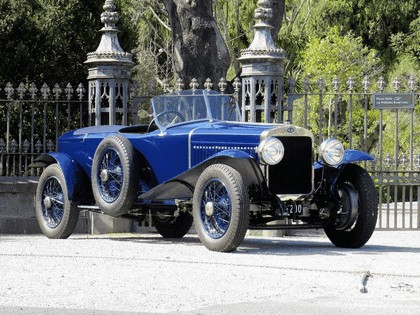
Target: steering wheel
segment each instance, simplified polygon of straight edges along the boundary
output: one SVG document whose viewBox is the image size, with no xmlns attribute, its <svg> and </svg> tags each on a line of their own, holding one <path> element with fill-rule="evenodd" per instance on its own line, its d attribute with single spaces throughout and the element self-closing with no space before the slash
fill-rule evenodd
<svg viewBox="0 0 420 315">
<path fill-rule="evenodd" d="M 161 117 L 169 115 L 168 116 L 166 120 L 165 118 L 166 123 L 162 125 L 168 127 L 178 122 L 186 121 L 183 115 L 179 112 L 175 110 L 168 110 L 158 114 L 157 116 L 153 118 L 149 124 L 147 131 L 148 132 L 158 129 L 157 128 L 155 121 L 156 117 L 158 119 Z"/>
</svg>

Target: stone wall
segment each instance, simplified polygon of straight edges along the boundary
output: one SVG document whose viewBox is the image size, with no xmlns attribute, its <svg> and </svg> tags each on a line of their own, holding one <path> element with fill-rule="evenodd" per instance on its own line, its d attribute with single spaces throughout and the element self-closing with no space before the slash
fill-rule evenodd
<svg viewBox="0 0 420 315">
<path fill-rule="evenodd" d="M 38 177 L 0 177 L 0 234 L 37 234 L 41 232 L 35 217 L 34 200 Z M 147 228 L 139 228 L 137 222 L 122 218 L 113 218 L 105 215 L 81 211 L 75 233 L 82 234 L 124 233 L 125 232 L 145 232 L 141 229 L 150 230 Z"/>
<path fill-rule="evenodd" d="M 33 201 L 37 183 L 37 177 L 0 177 L 0 234 L 27 234 L 40 233 L 40 231 L 35 216 Z"/>
</svg>

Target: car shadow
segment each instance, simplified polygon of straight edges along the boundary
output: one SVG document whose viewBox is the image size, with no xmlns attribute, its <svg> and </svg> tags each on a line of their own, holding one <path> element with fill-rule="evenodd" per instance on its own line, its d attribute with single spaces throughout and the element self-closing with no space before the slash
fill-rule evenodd
<svg viewBox="0 0 420 315">
<path fill-rule="evenodd" d="M 245 239 L 237 251 L 238 253 L 251 254 L 278 255 L 291 255 L 295 256 L 316 255 L 346 255 L 349 253 L 365 254 L 398 253 L 416 253 L 420 254 L 420 247 L 413 247 L 371 244 L 368 243 L 360 248 L 343 248 L 337 247 L 326 238 L 316 238 L 316 240 L 300 239 L 296 237 L 291 238 L 287 237 L 281 237 L 276 239 L 253 238 L 249 239 Z"/>
<path fill-rule="evenodd" d="M 257 237 L 246 237 L 242 243 L 233 254 L 279 255 L 307 256 L 310 255 L 345 255 L 349 253 L 365 254 L 398 253 L 416 253 L 420 254 L 420 247 L 401 246 L 397 246 L 377 244 L 367 244 L 360 248 L 353 249 L 337 247 L 333 244 L 325 237 L 320 236 L 314 237 L 298 237 L 300 236 L 271 238 Z M 90 237 L 88 239 L 106 239 L 114 241 L 148 244 L 168 245 L 181 244 L 184 246 L 203 246 L 196 234 L 188 234 L 182 238 L 164 238 L 157 234 L 131 234 L 128 236 L 116 234 L 111 237 L 104 236 Z"/>
</svg>

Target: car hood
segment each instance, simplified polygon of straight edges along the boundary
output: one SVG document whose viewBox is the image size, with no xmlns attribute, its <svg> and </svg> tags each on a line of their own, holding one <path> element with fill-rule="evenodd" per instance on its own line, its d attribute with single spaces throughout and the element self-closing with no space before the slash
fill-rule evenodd
<svg viewBox="0 0 420 315">
<path fill-rule="evenodd" d="M 261 141 L 267 137 L 273 136 L 280 137 L 290 137 L 307 136 L 312 137 L 312 134 L 306 129 L 288 124 L 273 124 L 251 123 L 221 122 L 212 122 L 190 129 L 188 139 L 188 149 L 190 153 L 190 167 L 200 163 L 205 160 L 220 153 L 222 151 L 242 151 L 252 158 L 257 158 L 257 149 Z"/>
<path fill-rule="evenodd" d="M 202 126 L 197 129 L 201 132 L 205 132 L 221 134 L 241 134 L 258 135 L 267 130 L 278 127 L 283 125 L 268 124 L 258 123 L 222 122 L 212 122 L 207 125 Z"/>
<path fill-rule="evenodd" d="M 190 128 L 189 135 L 194 141 L 205 138 L 229 143 L 238 141 L 246 143 L 254 143 L 258 144 L 263 138 L 270 136 L 312 136 L 312 134 L 306 129 L 289 124 L 276 124 L 228 122 L 208 122 L 210 123 L 197 125 L 196 127 Z"/>
</svg>

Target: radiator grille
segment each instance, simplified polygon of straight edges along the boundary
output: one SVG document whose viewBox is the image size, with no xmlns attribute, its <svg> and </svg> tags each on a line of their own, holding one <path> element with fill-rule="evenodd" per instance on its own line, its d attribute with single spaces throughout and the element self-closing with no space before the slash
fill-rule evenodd
<svg viewBox="0 0 420 315">
<path fill-rule="evenodd" d="M 312 192 L 313 182 L 313 156 L 312 139 L 309 137 L 278 137 L 283 143 L 285 150 L 285 154 L 283 159 L 279 164 L 268 167 L 268 183 L 270 191 L 275 194 L 306 194 Z"/>
</svg>

